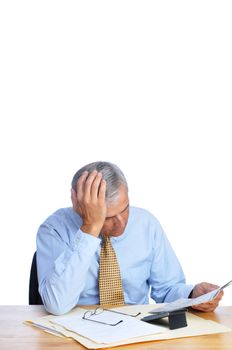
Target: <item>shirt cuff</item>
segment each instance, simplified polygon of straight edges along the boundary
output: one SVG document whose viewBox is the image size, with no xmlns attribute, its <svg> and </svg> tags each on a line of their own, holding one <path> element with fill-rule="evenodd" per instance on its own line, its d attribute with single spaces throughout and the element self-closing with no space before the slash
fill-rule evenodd
<svg viewBox="0 0 232 350">
<path fill-rule="evenodd" d="M 192 291 L 194 287 L 194 285 L 186 285 L 186 289 L 185 289 L 183 297 L 186 298 L 190 298 L 190 294 Z"/>
<path fill-rule="evenodd" d="M 193 286 L 191 285 L 187 285 L 183 283 L 179 283 L 181 284 L 175 285 L 173 286 L 169 292 L 165 297 L 164 301 L 162 301 L 166 303 L 168 302 L 172 302 L 181 298 L 189 298 L 189 294 L 190 294 L 193 288 Z"/>
</svg>

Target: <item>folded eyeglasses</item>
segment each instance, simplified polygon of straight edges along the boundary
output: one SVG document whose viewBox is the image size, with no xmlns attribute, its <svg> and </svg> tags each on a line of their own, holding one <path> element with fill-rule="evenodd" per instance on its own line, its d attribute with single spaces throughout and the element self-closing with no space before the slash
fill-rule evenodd
<svg viewBox="0 0 232 350">
<path fill-rule="evenodd" d="M 95 320 L 90 317 L 95 316 L 96 316 L 104 312 L 104 311 L 119 314 L 134 317 L 136 317 L 142 313 L 140 312 L 136 313 L 138 314 L 133 315 L 117 311 L 109 309 L 106 309 L 98 307 L 97 308 L 93 310 L 89 310 L 85 312 L 82 318 L 82 319 L 94 322 L 103 324 L 105 325 L 114 326 L 118 325 L 118 324 L 123 322 L 123 320 L 121 320 L 115 323 L 109 323 L 96 320 Z"/>
</svg>

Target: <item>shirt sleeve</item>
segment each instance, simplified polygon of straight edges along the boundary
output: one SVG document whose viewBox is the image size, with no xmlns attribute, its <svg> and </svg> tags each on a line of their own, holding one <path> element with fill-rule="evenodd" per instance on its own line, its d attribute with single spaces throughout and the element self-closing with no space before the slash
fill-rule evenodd
<svg viewBox="0 0 232 350">
<path fill-rule="evenodd" d="M 151 286 L 151 298 L 155 300 L 157 303 L 170 302 L 183 297 L 187 299 L 194 286 L 186 284 L 185 277 L 181 266 L 161 226 L 157 220 L 155 229 L 154 227 L 155 233 L 153 259 L 151 268 L 151 272 L 149 282 Z"/>
<path fill-rule="evenodd" d="M 100 239 L 85 233 L 79 229 L 76 233 L 72 244 L 68 244 L 54 227 L 50 226 L 47 224 L 42 224 L 37 235 L 37 264 L 39 291 L 45 307 L 48 312 L 58 315 L 69 311 L 78 304 L 79 297 L 84 287 L 87 273 L 93 257 L 99 247 Z"/>
</svg>

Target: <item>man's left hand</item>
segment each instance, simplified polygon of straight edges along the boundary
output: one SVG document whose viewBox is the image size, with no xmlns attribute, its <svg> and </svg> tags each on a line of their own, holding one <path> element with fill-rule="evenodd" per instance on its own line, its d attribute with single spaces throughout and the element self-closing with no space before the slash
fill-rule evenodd
<svg viewBox="0 0 232 350">
<path fill-rule="evenodd" d="M 197 305 L 192 306 L 193 309 L 205 312 L 211 312 L 215 310 L 218 305 L 224 294 L 223 292 L 220 292 L 215 298 L 208 302 Z M 191 293 L 191 298 L 195 298 L 199 296 L 207 293 L 219 288 L 219 286 L 205 282 L 203 282 L 196 285 L 195 286 Z"/>
</svg>

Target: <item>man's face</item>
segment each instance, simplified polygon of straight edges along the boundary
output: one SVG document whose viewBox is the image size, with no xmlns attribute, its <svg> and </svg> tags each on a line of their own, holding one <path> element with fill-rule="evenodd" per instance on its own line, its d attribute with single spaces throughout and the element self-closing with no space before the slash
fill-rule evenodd
<svg viewBox="0 0 232 350">
<path fill-rule="evenodd" d="M 128 220 L 129 212 L 129 201 L 127 189 L 126 190 L 125 186 L 121 186 L 119 189 L 119 194 L 117 200 L 113 203 L 112 203 L 108 206 L 107 207 L 107 212 L 105 221 L 101 231 L 102 236 L 112 236 L 116 237 L 121 235 L 124 231 Z"/>
</svg>

